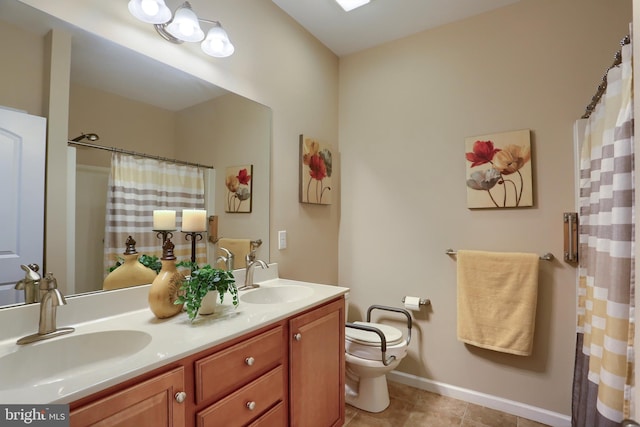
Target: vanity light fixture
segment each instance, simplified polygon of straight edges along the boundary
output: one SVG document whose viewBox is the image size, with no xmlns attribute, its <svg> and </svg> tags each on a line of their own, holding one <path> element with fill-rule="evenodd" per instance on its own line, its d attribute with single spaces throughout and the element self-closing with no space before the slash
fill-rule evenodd
<svg viewBox="0 0 640 427">
<path fill-rule="evenodd" d="M 130 0 L 128 6 L 130 13 L 138 19 L 144 22 L 154 24 L 157 33 L 167 41 L 178 44 L 185 42 L 202 42 L 201 47 L 206 54 L 215 57 L 227 57 L 233 54 L 235 49 L 226 32 L 219 21 L 215 21 L 199 18 L 192 9 L 190 4 L 187 0 L 177 8 L 173 16 L 163 0 Z M 212 25 L 206 36 L 200 26 L 200 21 Z"/>
<path fill-rule="evenodd" d="M 334 0 L 347 12 L 367 4 L 371 1 L 369 0 Z"/>
</svg>

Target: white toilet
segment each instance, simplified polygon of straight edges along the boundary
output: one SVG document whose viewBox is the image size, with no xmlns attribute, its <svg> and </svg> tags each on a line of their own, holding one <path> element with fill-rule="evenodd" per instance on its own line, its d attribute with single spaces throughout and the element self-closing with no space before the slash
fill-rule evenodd
<svg viewBox="0 0 640 427">
<path fill-rule="evenodd" d="M 367 312 L 367 322 L 346 323 L 345 340 L 346 378 L 345 383 L 346 402 L 355 407 L 370 412 L 376 413 L 385 410 L 390 404 L 386 377 L 386 373 L 396 368 L 400 362 L 406 355 L 411 336 L 411 316 L 407 310 L 393 307 L 375 305 L 370 307 Z M 370 323 L 370 312 L 375 309 L 403 313 L 407 318 L 407 333 L 406 338 L 401 331 L 394 327 L 379 323 Z"/>
</svg>

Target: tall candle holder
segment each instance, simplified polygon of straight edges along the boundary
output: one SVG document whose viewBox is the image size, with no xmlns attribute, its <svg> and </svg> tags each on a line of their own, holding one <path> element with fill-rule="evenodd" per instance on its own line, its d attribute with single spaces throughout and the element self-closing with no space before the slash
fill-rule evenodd
<svg viewBox="0 0 640 427">
<path fill-rule="evenodd" d="M 196 242 L 203 239 L 203 235 L 201 234 L 204 232 L 188 231 L 181 231 L 185 234 L 185 238 L 187 241 L 191 241 L 191 262 L 194 263 L 196 262 Z"/>
<path fill-rule="evenodd" d="M 164 247 L 165 242 L 169 239 L 173 238 L 173 234 L 172 232 L 177 230 L 159 230 L 155 229 L 152 231 L 156 232 L 156 237 L 159 238 L 162 236 L 162 244 Z"/>
</svg>

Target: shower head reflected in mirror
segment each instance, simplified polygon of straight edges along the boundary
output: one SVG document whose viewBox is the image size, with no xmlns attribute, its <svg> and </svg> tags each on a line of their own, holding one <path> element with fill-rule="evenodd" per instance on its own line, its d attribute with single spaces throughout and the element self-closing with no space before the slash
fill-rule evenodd
<svg viewBox="0 0 640 427">
<path fill-rule="evenodd" d="M 71 139 L 71 141 L 76 142 L 83 141 L 81 140 L 86 139 L 89 141 L 96 141 L 100 139 L 98 135 L 94 133 L 82 133 L 81 135 Z"/>
</svg>

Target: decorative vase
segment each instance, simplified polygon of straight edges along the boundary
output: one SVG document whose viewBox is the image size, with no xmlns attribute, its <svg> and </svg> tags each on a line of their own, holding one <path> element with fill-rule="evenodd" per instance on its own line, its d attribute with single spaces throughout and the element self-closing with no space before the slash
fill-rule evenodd
<svg viewBox="0 0 640 427">
<path fill-rule="evenodd" d="M 201 315 L 206 315 L 213 314 L 215 311 L 219 294 L 217 290 L 211 290 L 213 291 L 208 291 L 202 299 L 200 308 L 198 312 Z"/>
<path fill-rule="evenodd" d="M 148 298 L 149 306 L 154 315 L 161 319 L 171 317 L 181 312 L 184 304 L 175 304 L 181 284 L 185 277 L 177 270 L 175 261 L 176 259 L 173 252 L 174 244 L 168 238 L 163 245 L 163 255 L 161 259 L 162 268 L 150 287 Z"/>
<path fill-rule="evenodd" d="M 157 275 L 155 271 L 145 266 L 138 261 L 139 256 L 135 247 L 136 241 L 129 235 L 126 244 L 126 248 L 123 254 L 124 263 L 114 270 L 106 276 L 103 282 L 103 290 L 110 290 L 153 283 Z"/>
</svg>

